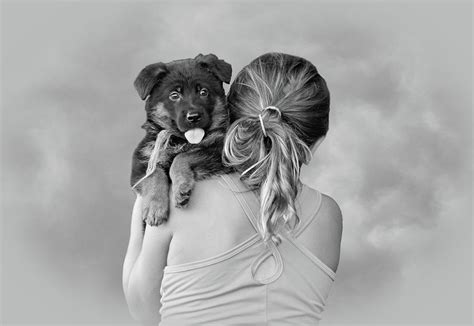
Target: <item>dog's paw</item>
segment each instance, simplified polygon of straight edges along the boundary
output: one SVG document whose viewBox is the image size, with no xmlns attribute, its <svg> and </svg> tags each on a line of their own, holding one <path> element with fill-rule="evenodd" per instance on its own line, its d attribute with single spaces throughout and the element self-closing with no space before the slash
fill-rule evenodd
<svg viewBox="0 0 474 326">
<path fill-rule="evenodd" d="M 173 186 L 173 194 L 175 202 L 175 206 L 178 208 L 183 208 L 187 206 L 195 183 L 194 179 L 190 179 L 175 186 Z"/>
<path fill-rule="evenodd" d="M 148 225 L 153 226 L 157 226 L 167 221 L 169 216 L 169 207 L 168 203 L 161 202 L 157 200 L 150 200 L 145 205 L 143 211 L 143 219 Z"/>
</svg>

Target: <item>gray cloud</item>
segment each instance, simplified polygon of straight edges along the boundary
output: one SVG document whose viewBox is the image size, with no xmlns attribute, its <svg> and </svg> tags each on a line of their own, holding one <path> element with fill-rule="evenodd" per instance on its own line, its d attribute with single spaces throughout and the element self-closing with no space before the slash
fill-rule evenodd
<svg viewBox="0 0 474 326">
<path fill-rule="evenodd" d="M 469 259 L 454 248 L 466 248 L 470 213 L 466 194 L 472 191 L 467 175 L 471 174 L 470 99 L 470 55 L 466 53 L 470 17 L 463 4 L 430 6 L 387 3 L 350 4 L 266 3 L 235 2 L 223 4 L 156 3 L 152 4 L 64 3 L 6 4 L 2 13 L 2 175 L 4 247 L 2 270 L 5 320 L 25 322 L 130 322 L 121 291 L 121 266 L 127 242 L 129 217 L 133 198 L 128 186 L 131 152 L 143 134 L 139 127 L 144 119 L 143 105 L 131 85 L 137 73 L 146 64 L 212 52 L 234 65 L 234 75 L 255 56 L 268 51 L 282 51 L 306 57 L 316 65 L 332 90 L 331 132 L 312 163 L 303 171 L 306 182 L 335 197 L 342 207 L 345 224 L 341 265 L 325 319 L 331 322 L 390 322 L 443 320 L 452 311 L 464 322 L 471 309 L 451 307 L 424 315 L 409 306 L 426 300 L 436 306 L 428 281 L 437 281 L 449 267 L 438 264 L 441 253 L 450 257 L 447 262 L 469 271 Z M 422 283 L 424 291 L 401 302 L 418 285 L 410 280 L 434 266 L 439 270 Z M 459 284 L 454 294 L 466 297 Z M 23 306 L 33 307 L 26 318 Z M 443 40 L 443 45 L 432 38 L 433 33 Z M 461 245 L 452 244 L 462 234 Z M 399 316 L 390 312 L 398 306 Z M 440 290 L 449 291 L 445 284 Z"/>
</svg>

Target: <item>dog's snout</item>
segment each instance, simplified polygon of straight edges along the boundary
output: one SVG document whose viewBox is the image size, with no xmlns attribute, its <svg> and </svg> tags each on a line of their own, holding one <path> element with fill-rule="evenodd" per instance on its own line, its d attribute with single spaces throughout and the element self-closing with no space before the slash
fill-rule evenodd
<svg viewBox="0 0 474 326">
<path fill-rule="evenodd" d="M 188 112 L 186 116 L 187 121 L 192 123 L 199 122 L 197 121 L 201 120 L 201 114 L 198 112 Z"/>
</svg>

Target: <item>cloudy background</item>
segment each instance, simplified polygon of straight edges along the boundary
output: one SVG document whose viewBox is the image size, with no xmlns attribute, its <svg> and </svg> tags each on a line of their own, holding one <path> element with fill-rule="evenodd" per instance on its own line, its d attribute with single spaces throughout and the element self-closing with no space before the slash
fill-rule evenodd
<svg viewBox="0 0 474 326">
<path fill-rule="evenodd" d="M 234 74 L 259 54 L 271 51 L 281 51 L 302 56 L 313 62 L 327 81 L 332 95 L 330 131 L 317 156 L 303 172 L 305 182 L 338 200 L 345 218 L 340 267 L 324 318 L 324 323 L 391 323 L 406 324 L 429 323 L 471 323 L 472 295 L 472 151 L 472 93 L 472 6 L 470 2 L 341 2 L 293 1 L 173 2 L 2 2 L 1 96 L 1 184 L 2 204 L 1 247 L 1 322 L 6 323 L 53 323 L 114 324 L 131 322 L 121 290 L 121 269 L 128 239 L 128 228 L 133 199 L 128 183 L 131 153 L 144 133 L 139 127 L 144 120 L 143 105 L 131 85 L 139 70 L 149 63 L 192 57 L 199 53 L 214 53 L 233 65 Z"/>
</svg>

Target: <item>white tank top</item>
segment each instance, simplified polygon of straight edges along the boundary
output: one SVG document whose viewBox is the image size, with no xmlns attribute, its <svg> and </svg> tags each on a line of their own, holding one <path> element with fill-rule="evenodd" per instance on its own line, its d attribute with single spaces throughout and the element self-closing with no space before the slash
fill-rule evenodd
<svg viewBox="0 0 474 326">
<path fill-rule="evenodd" d="M 331 287 L 336 274 L 311 252 L 298 242 L 298 237 L 310 223 L 314 221 L 321 205 L 321 195 L 318 191 L 315 201 L 314 191 L 304 185 L 299 198 L 299 211 L 310 212 L 307 216 L 301 217 L 302 222 L 293 230 L 286 228 L 270 241 L 264 242 L 257 230 L 257 224 L 260 204 L 256 194 L 248 189 L 235 175 L 223 175 L 223 191 L 232 191 L 255 229 L 256 233 L 245 241 L 229 250 L 213 257 L 193 262 L 165 267 L 161 290 L 162 297 L 161 320 L 160 325 L 317 325 L 320 319 Z"/>
</svg>

